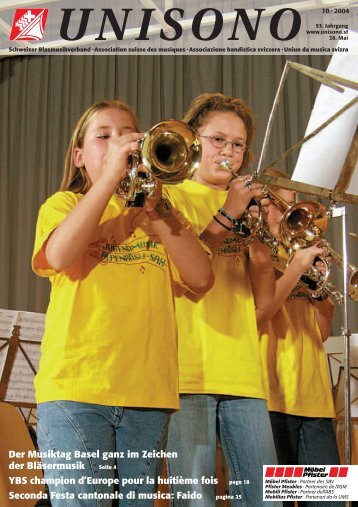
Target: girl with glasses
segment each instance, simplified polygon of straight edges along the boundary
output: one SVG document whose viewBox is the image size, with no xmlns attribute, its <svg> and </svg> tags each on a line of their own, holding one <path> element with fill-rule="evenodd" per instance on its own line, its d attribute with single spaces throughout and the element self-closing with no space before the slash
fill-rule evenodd
<svg viewBox="0 0 358 507">
<path fill-rule="evenodd" d="M 196 130 L 202 141 L 202 157 L 200 165 L 192 179 L 170 189 L 170 194 L 175 204 L 183 209 L 196 231 L 213 249 L 214 287 L 204 297 L 184 297 L 177 301 L 176 310 L 179 334 L 179 382 L 181 410 L 173 416 L 169 430 L 168 450 L 178 452 L 178 457 L 169 461 L 169 476 L 192 477 L 197 483 L 183 486 L 173 484 L 174 506 L 190 506 L 214 507 L 216 503 L 215 485 L 216 438 L 218 434 L 230 471 L 229 485 L 231 505 L 252 507 L 280 505 L 280 502 L 263 502 L 262 487 L 262 465 L 276 464 L 276 455 L 267 407 L 255 311 L 263 311 L 273 296 L 274 280 L 267 247 L 255 242 L 250 249 L 250 258 L 238 231 L 241 217 L 252 199 L 261 197 L 261 185 L 248 184 L 248 177 L 233 178 L 233 174 L 240 174 L 251 162 L 255 129 L 253 113 L 242 100 L 217 93 L 200 95 L 193 101 L 183 120 Z M 191 492 L 191 498 L 183 498 L 182 490 Z"/>
</svg>

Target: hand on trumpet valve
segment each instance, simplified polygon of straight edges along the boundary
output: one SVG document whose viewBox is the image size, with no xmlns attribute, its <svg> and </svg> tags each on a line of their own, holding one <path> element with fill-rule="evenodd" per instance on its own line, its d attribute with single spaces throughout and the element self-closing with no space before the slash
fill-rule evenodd
<svg viewBox="0 0 358 507">
<path fill-rule="evenodd" d="M 103 170 L 101 176 L 115 180 L 117 184 L 125 179 L 128 173 L 128 162 L 133 152 L 138 151 L 138 142 L 142 137 L 143 133 L 132 133 L 128 134 L 124 134 L 120 136 L 114 136 L 107 139 L 97 138 L 108 142 L 108 149 L 103 161 L 104 161 Z M 91 178 L 93 180 L 92 175 Z"/>
<path fill-rule="evenodd" d="M 260 216 L 260 206 L 253 200 L 251 200 L 248 206 L 247 210 L 251 218 L 255 220 L 259 218 Z"/>
<path fill-rule="evenodd" d="M 246 179 L 244 183 L 244 188 L 248 189 L 248 191 L 251 191 L 252 190 L 251 186 L 252 182 L 251 179 Z"/>
<path fill-rule="evenodd" d="M 250 176 L 245 176 L 234 179 L 230 182 L 226 201 L 224 207 L 226 211 L 236 218 L 240 218 L 244 213 L 248 207 L 251 200 L 260 197 L 262 185 L 257 183 L 253 183 Z"/>
<path fill-rule="evenodd" d="M 318 246 L 321 248 L 323 252 L 320 257 L 316 257 L 313 262 L 314 267 L 322 274 L 326 274 L 327 269 L 331 268 L 333 262 L 328 250 L 325 246 L 318 243 Z"/>
<path fill-rule="evenodd" d="M 292 260 L 292 264 L 296 266 L 303 273 L 307 269 L 312 268 L 314 264 L 321 272 L 321 267 L 318 266 L 317 263 L 324 266 L 323 262 L 319 260 L 315 263 L 315 259 L 324 257 L 324 249 L 318 246 L 317 242 L 316 244 L 309 247 L 296 250 Z M 325 270 L 325 266 L 323 269 Z"/>
<path fill-rule="evenodd" d="M 318 246 L 323 249 L 323 256 L 330 266 L 332 263 L 332 258 L 327 244 L 326 244 L 324 240 L 323 243 L 321 242 L 318 243 Z"/>
</svg>

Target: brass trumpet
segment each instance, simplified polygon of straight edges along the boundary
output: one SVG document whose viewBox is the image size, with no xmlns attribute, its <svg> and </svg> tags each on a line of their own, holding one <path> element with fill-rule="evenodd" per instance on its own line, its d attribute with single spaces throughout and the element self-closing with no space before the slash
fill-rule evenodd
<svg viewBox="0 0 358 507">
<path fill-rule="evenodd" d="M 279 229 L 280 240 L 288 249 L 292 251 L 312 245 L 318 240 L 327 229 L 328 221 L 328 215 L 325 207 L 321 204 L 315 201 L 302 201 L 290 206 L 287 202 L 269 187 L 266 184 L 262 189 L 262 196 L 270 199 L 273 203 L 283 214 L 280 224 Z"/>
<path fill-rule="evenodd" d="M 336 265 L 343 269 L 343 259 L 331 246 L 328 242 L 322 239 L 322 235 L 326 231 L 330 214 L 323 205 L 315 201 L 301 201 L 291 206 L 269 186 L 265 185 L 262 188 L 262 197 L 270 199 L 273 203 L 283 214 L 279 227 L 279 233 L 280 241 L 278 242 L 271 233 L 268 225 L 263 218 L 262 207 L 259 200 L 255 204 L 259 205 L 259 213 L 257 218 L 253 217 L 247 209 L 242 219 L 247 235 L 243 239 L 247 246 L 256 238 L 270 246 L 274 255 L 278 252 L 278 243 L 282 243 L 289 253 L 287 264 L 289 264 L 296 250 L 310 246 L 320 240 L 320 246 L 326 249 L 328 255 Z M 321 273 L 316 267 L 309 268 L 303 275 L 316 284 L 316 288 L 311 291 L 311 297 L 317 298 L 325 294 L 335 297 L 338 303 L 343 303 L 343 295 L 330 281 L 331 267 L 324 257 L 319 259 L 325 264 L 325 273 Z M 349 265 L 348 270 L 349 275 L 348 290 L 349 297 L 354 301 L 358 301 L 358 270 L 355 266 Z M 228 160 L 223 160 L 219 166 L 231 173 L 234 179 L 238 177 L 230 168 Z M 252 175 L 250 182 L 261 182 L 256 177 Z"/>
<path fill-rule="evenodd" d="M 358 268 L 353 265 L 348 264 L 348 294 L 350 298 L 354 301 L 358 301 Z M 323 240 L 322 246 L 327 249 L 328 253 L 332 260 L 339 268 L 344 269 L 344 263 L 341 255 L 332 248 L 330 244 Z"/>
<path fill-rule="evenodd" d="M 302 288 L 304 293 L 305 294 L 309 294 L 312 298 L 316 299 L 326 295 L 336 299 L 337 303 L 340 304 L 344 302 L 343 294 L 329 281 L 330 273 L 326 268 L 326 273 L 322 273 L 316 266 L 313 266 L 306 270 L 291 293 L 289 297 L 294 299 L 298 294 L 302 295 Z M 271 255 L 276 269 L 282 273 L 284 273 L 286 267 L 289 262 L 288 257 L 284 260 L 277 255 Z M 288 255 L 287 249 L 286 251 Z"/>
<path fill-rule="evenodd" d="M 327 213 L 325 207 L 319 203 L 314 201 L 303 201 L 291 206 L 282 198 L 265 184 L 262 188 L 262 198 L 269 198 L 283 214 L 280 225 L 280 238 L 282 243 L 292 251 L 312 244 L 320 238 L 327 227 Z M 267 235 L 268 226 L 263 221 L 260 202 L 259 199 L 256 203 L 259 207 L 259 215 L 257 219 L 253 219 L 247 210 L 242 219 L 246 222 L 250 232 L 244 240 L 249 243 L 255 237 L 260 236 L 261 229 L 265 229 L 265 238 Z M 234 178 L 238 178 L 237 174 L 232 171 L 228 160 L 223 160 L 220 164 L 221 167 L 229 172 Z M 249 188 L 252 182 L 262 183 L 253 174 L 247 184 Z"/>
<path fill-rule="evenodd" d="M 140 143 L 140 149 L 135 151 L 131 155 L 131 163 L 127 177 L 118 185 L 117 194 L 124 198 L 128 207 L 142 207 L 145 197 L 153 194 L 157 186 L 157 181 L 167 184 L 179 183 L 190 177 L 198 166 L 201 158 L 201 141 L 193 129 L 182 121 L 176 120 L 166 120 L 156 124 L 146 132 Z M 141 163 L 148 172 L 138 170 Z"/>
<path fill-rule="evenodd" d="M 259 200 L 257 201 L 252 201 L 249 205 L 258 205 L 258 216 L 254 217 L 247 208 L 240 220 L 241 226 L 241 231 L 240 236 L 246 248 L 256 239 L 267 245 L 271 248 L 273 254 L 277 254 L 279 249 L 279 242 L 271 233 L 268 225 L 263 217 L 263 209 Z M 234 179 L 238 178 L 237 174 L 231 170 L 229 161 L 226 158 L 219 163 L 221 168 L 229 172 Z M 253 181 L 251 177 L 251 180 L 246 180 L 251 183 Z"/>
<path fill-rule="evenodd" d="M 320 239 L 320 247 L 325 249 L 327 254 L 337 266 L 343 269 L 343 259 L 322 236 L 327 227 L 330 214 L 323 205 L 315 201 L 301 201 L 291 206 L 282 198 L 269 187 L 265 185 L 262 190 L 264 196 L 269 198 L 278 209 L 283 212 L 279 228 L 280 241 L 287 248 L 290 255 L 288 262 L 289 263 L 295 251 L 301 248 L 309 247 Z M 318 269 L 314 267 L 307 270 L 304 274 L 311 280 L 317 283 L 317 288 L 310 294 L 314 298 L 320 297 L 325 293 L 336 298 L 338 303 L 343 303 L 343 294 L 330 282 L 331 268 L 325 258 L 320 258 L 324 264 L 326 273 L 320 273 Z M 349 275 L 348 290 L 349 297 L 354 301 L 358 301 L 358 270 L 355 266 L 349 265 L 348 270 Z"/>
</svg>

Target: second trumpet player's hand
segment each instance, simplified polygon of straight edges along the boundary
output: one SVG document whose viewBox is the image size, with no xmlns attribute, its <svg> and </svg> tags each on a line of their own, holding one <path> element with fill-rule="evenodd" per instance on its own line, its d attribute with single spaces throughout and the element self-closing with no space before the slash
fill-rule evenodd
<svg viewBox="0 0 358 507">
<path fill-rule="evenodd" d="M 261 197 L 261 193 L 262 185 L 257 183 L 248 184 L 251 178 L 249 177 L 240 177 L 231 181 L 226 200 L 223 206 L 222 206 L 225 211 L 236 218 L 240 218 L 247 208 L 251 200 L 257 198 Z"/>
</svg>

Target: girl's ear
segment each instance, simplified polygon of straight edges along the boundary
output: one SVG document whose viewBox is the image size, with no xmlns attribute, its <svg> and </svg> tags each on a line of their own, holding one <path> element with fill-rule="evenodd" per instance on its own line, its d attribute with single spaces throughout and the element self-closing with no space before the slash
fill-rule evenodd
<svg viewBox="0 0 358 507">
<path fill-rule="evenodd" d="M 73 158 L 75 166 L 81 168 L 79 167 L 84 167 L 85 163 L 84 165 L 83 153 L 82 149 L 78 147 L 77 146 L 74 150 L 73 154 Z"/>
</svg>

